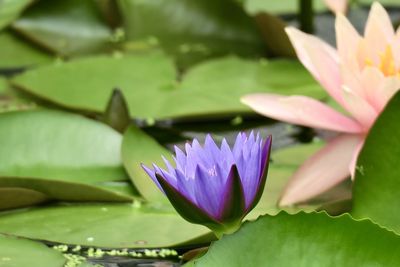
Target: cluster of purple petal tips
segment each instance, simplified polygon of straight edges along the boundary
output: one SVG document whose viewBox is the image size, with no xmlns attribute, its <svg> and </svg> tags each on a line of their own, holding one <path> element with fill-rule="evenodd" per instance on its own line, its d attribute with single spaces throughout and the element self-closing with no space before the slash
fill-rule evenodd
<svg viewBox="0 0 400 267">
<path fill-rule="evenodd" d="M 258 133 L 256 137 L 253 132 L 248 136 L 244 133 L 239 133 L 232 150 L 224 139 L 220 147 L 217 146 L 211 136 L 207 135 L 204 146 L 200 145 L 195 138 L 190 146 L 188 142 L 185 147 L 185 153 L 175 146 L 176 157 L 174 157 L 176 167 L 173 166 L 163 157 L 167 171 L 153 164 L 153 170 L 143 165 L 142 166 L 147 173 L 168 198 L 179 214 L 190 222 L 205 225 L 215 231 L 226 231 L 229 227 L 239 224 L 247 213 L 257 204 L 262 194 L 266 179 L 271 145 L 271 136 L 267 137 L 264 142 Z"/>
</svg>

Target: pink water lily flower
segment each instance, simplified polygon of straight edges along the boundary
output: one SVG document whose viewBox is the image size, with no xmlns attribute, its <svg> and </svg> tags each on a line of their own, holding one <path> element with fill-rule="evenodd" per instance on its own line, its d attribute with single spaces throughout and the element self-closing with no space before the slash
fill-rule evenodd
<svg viewBox="0 0 400 267">
<path fill-rule="evenodd" d="M 335 13 L 345 13 L 347 9 L 348 4 L 348 0 L 324 0 L 325 4 L 326 5 L 327 5 L 330 10 Z"/>
<path fill-rule="evenodd" d="M 281 197 L 280 205 L 285 206 L 307 201 L 333 187 L 354 173 L 356 160 L 364 141 L 365 137 L 373 123 L 388 101 L 400 87 L 400 29 L 395 32 L 388 15 L 382 6 L 376 2 L 372 6 L 366 25 L 364 36 L 360 36 L 344 15 L 337 14 L 336 25 L 337 50 L 316 37 L 302 32 L 289 26 L 286 30 L 301 62 L 334 100 L 343 107 L 347 114 L 342 114 L 329 106 L 317 100 L 304 96 L 284 96 L 273 94 L 253 94 L 244 96 L 241 101 L 248 105 L 257 112 L 271 118 L 301 125 L 339 132 L 339 136 L 328 142 L 327 145 L 306 161 L 295 173 L 287 185 Z"/>
</svg>

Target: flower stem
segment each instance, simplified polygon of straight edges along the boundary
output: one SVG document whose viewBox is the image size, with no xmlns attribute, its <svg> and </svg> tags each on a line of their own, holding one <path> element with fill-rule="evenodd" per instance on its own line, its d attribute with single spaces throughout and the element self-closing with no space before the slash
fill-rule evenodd
<svg viewBox="0 0 400 267">
<path fill-rule="evenodd" d="M 213 232 L 217 238 L 218 239 L 222 239 L 220 238 L 224 235 L 231 234 L 237 231 L 241 226 L 241 220 L 240 220 L 231 224 L 222 226 L 223 225 L 216 225 L 208 226 Z"/>
<path fill-rule="evenodd" d="M 309 33 L 313 33 L 314 31 L 314 17 L 313 4 L 313 0 L 299 0 L 299 9 L 298 18 L 300 26 L 300 29 L 304 32 Z"/>
</svg>

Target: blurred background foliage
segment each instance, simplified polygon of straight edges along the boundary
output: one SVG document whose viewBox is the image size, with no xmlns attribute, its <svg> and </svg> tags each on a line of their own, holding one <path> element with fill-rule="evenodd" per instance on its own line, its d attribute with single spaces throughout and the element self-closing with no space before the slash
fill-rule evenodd
<svg viewBox="0 0 400 267">
<path fill-rule="evenodd" d="M 326 94 L 297 60 L 292 47 L 284 31 L 285 25 L 293 25 L 313 32 L 334 44 L 334 17 L 319 0 L 313 1 L 315 15 L 312 29 L 302 24 L 297 0 L 268 1 L 264 0 L 54 0 L 0 0 L 0 211 L 0 232 L 50 242 L 110 248 L 152 248 L 169 247 L 180 248 L 209 242 L 213 237 L 206 228 L 189 224 L 179 217 L 140 168 L 139 163 L 160 162 L 161 155 L 168 156 L 170 148 L 194 137 L 202 139 L 207 132 L 213 132 L 219 141 L 223 135 L 230 140 L 237 130 L 258 129 L 264 134 L 274 134 L 274 149 L 269 177 L 263 198 L 248 218 L 255 218 L 261 214 L 277 212 L 276 202 L 287 179 L 305 159 L 323 145 L 323 133 L 273 121 L 256 115 L 239 101 L 241 95 L 253 92 L 276 92 L 289 95 L 298 94 L 311 96 L 326 101 Z M 351 183 L 347 181 L 307 206 L 329 209 L 333 212 L 347 210 Z M 362 30 L 371 0 L 354 1 L 348 16 L 358 29 Z M 399 1 L 380 1 L 388 7 L 394 23 L 399 21 Z M 47 248 L 36 242 L 22 242 L 19 246 L 32 253 Z M 46 266 L 59 266 L 60 258 L 51 252 Z M 8 243 L 7 238 L 0 235 L 0 249 Z M 18 243 L 17 238 L 8 241 Z"/>
</svg>

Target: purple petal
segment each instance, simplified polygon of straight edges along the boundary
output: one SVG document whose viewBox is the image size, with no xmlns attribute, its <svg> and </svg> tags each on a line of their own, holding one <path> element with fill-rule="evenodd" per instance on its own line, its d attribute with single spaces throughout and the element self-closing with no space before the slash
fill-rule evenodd
<svg viewBox="0 0 400 267">
<path fill-rule="evenodd" d="M 186 166 L 184 174 L 188 177 L 195 177 L 195 173 L 197 165 L 198 165 L 199 159 L 189 143 L 186 143 L 185 146 L 186 156 L 187 154 Z"/>
<path fill-rule="evenodd" d="M 247 137 L 245 146 L 248 147 L 252 147 L 255 143 L 256 142 L 255 138 L 254 131 L 251 131 L 248 138 Z"/>
<path fill-rule="evenodd" d="M 183 195 L 175 188 L 168 183 L 163 177 L 156 173 L 156 177 L 159 183 L 163 188 L 166 195 L 178 213 L 184 218 L 190 222 L 194 223 L 210 225 L 211 224 L 220 224 L 215 221 L 212 217 L 199 207 L 194 202 L 187 198 Z"/>
<path fill-rule="evenodd" d="M 220 150 L 212 138 L 210 134 L 207 134 L 205 140 L 204 150 L 207 152 L 209 157 L 216 163 L 221 156 L 221 152 Z"/>
<path fill-rule="evenodd" d="M 233 222 L 234 221 L 240 220 L 244 217 L 245 213 L 245 199 L 243 186 L 237 169 L 235 165 L 231 166 L 224 188 L 222 195 L 222 203 L 219 210 L 218 219 L 221 221 Z"/>
<path fill-rule="evenodd" d="M 261 164 L 261 173 L 259 181 L 259 184 L 257 185 L 256 194 L 253 200 L 253 202 L 248 209 L 250 210 L 255 207 L 256 203 L 257 204 L 261 197 L 263 193 L 266 180 L 268 171 L 269 160 L 271 148 L 272 141 L 272 137 L 268 136 L 265 141 L 262 147 L 261 158 L 262 159 Z"/>
<path fill-rule="evenodd" d="M 221 201 L 223 187 L 222 180 L 217 176 L 210 176 L 208 172 L 201 167 L 197 165 L 195 173 L 195 179 L 194 192 L 196 200 L 197 205 L 215 218 L 218 216 L 219 208 Z"/>
<path fill-rule="evenodd" d="M 243 146 L 246 139 L 246 135 L 243 133 L 239 133 L 236 138 L 236 140 L 232 152 L 233 150 L 233 154 L 235 158 L 235 159 L 239 157 L 242 153 Z"/>
<path fill-rule="evenodd" d="M 224 138 L 222 141 L 221 148 L 221 156 L 218 160 L 217 163 L 219 163 L 224 169 L 224 177 L 226 177 L 226 176 L 230 170 L 231 167 L 235 162 L 233 154 L 229 146 Z"/>
<path fill-rule="evenodd" d="M 189 178 L 184 175 L 181 171 L 177 170 L 176 169 L 177 186 L 177 190 L 181 192 L 185 197 L 189 199 L 194 203 L 196 203 L 196 201 L 194 195 L 194 189 L 195 181 L 193 178 Z"/>
<path fill-rule="evenodd" d="M 259 183 L 260 177 L 260 168 L 261 170 L 260 162 L 261 154 L 258 146 L 255 142 L 253 146 L 250 150 L 249 158 L 245 158 L 245 162 L 246 162 L 245 166 L 244 175 L 240 177 L 242 178 L 243 187 L 245 191 L 245 197 L 246 209 L 250 206 L 257 192 L 257 188 Z"/>
<path fill-rule="evenodd" d="M 270 136 L 268 136 L 264 142 L 263 147 L 262 145 L 262 150 L 261 165 L 263 166 L 262 168 L 262 172 L 264 172 L 265 167 L 268 165 L 270 152 L 271 148 L 272 141 L 272 137 Z"/>
<path fill-rule="evenodd" d="M 171 175 L 175 175 L 175 169 L 170 163 L 163 155 L 162 158 L 164 162 L 168 169 L 168 171 Z"/>
<path fill-rule="evenodd" d="M 214 162 L 212 157 L 210 157 L 210 153 L 207 153 L 205 149 L 201 146 L 197 139 L 194 139 L 192 143 L 192 152 L 196 155 L 198 160 L 197 164 L 205 167 L 208 168 L 214 165 Z"/>
<path fill-rule="evenodd" d="M 159 183 L 157 177 L 156 179 L 155 171 L 149 168 L 142 163 L 140 164 L 143 169 L 149 176 L 157 186 L 163 193 L 165 193 L 163 189 Z"/>
<path fill-rule="evenodd" d="M 235 163 L 237 167 L 239 173 L 241 177 L 243 177 L 245 172 L 246 167 L 246 163 L 242 153 L 238 153 L 238 154 L 235 158 Z"/>
<path fill-rule="evenodd" d="M 168 173 L 168 172 L 154 164 L 153 163 L 153 167 L 155 171 L 155 175 L 157 176 L 157 174 L 161 175 L 168 183 L 175 187 L 177 186 L 177 181 L 175 176 Z"/>
<path fill-rule="evenodd" d="M 247 160 L 250 156 L 251 150 L 255 142 L 254 137 L 254 135 L 252 131 L 250 135 L 245 141 L 242 147 L 242 151 L 244 159 Z"/>
<path fill-rule="evenodd" d="M 177 169 L 178 169 L 185 173 L 185 168 L 187 160 L 187 158 L 185 154 L 176 146 L 174 146 L 175 153 L 176 157 L 175 160 Z"/>
</svg>

